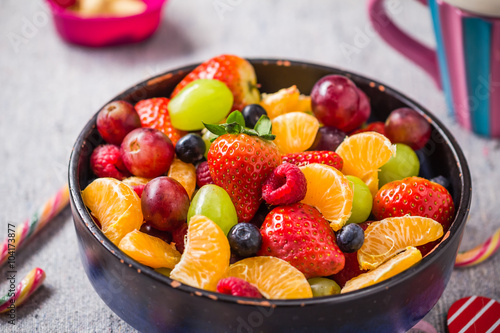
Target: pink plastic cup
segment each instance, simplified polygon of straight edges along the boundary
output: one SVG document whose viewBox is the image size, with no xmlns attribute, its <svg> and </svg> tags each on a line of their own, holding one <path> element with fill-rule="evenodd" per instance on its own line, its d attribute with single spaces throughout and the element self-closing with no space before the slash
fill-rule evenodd
<svg viewBox="0 0 500 333">
<path fill-rule="evenodd" d="M 48 4 L 52 12 L 54 23 L 58 32 L 63 39 L 71 43 L 93 47 L 99 47 L 132 43 L 135 43 L 146 39 L 154 33 L 160 24 L 162 9 L 167 0 L 142 0 L 146 3 L 147 7 L 145 12 L 135 15 L 123 17 L 94 17 L 96 18 L 80 17 L 74 12 L 62 7 L 53 0 L 45 0 Z"/>
</svg>

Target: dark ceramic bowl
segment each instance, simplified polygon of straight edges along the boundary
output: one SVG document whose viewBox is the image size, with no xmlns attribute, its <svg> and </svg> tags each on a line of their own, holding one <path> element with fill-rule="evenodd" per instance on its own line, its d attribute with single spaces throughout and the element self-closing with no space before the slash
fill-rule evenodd
<svg viewBox="0 0 500 333">
<path fill-rule="evenodd" d="M 419 263 L 398 275 L 371 287 L 341 295 L 312 299 L 251 301 L 247 299 L 205 291 L 178 283 L 131 259 L 110 242 L 94 223 L 82 200 L 80 193 L 93 177 L 89 165 L 89 158 L 94 147 L 102 142 L 95 125 L 96 114 L 87 124 L 76 141 L 69 165 L 69 179 L 71 198 L 71 205 L 82 261 L 88 277 L 98 294 L 113 311 L 133 327 L 144 332 L 321 332 L 403 332 L 409 330 L 429 312 L 441 296 L 450 277 L 468 213 L 471 197 L 471 179 L 464 155 L 453 137 L 433 115 L 418 104 L 392 89 L 364 77 L 338 69 L 300 62 L 269 60 L 252 60 L 262 92 L 274 92 L 281 88 L 296 84 L 302 93 L 309 93 L 314 83 L 325 75 L 334 73 L 348 76 L 370 97 L 373 111 L 372 120 L 384 120 L 392 109 L 403 107 L 410 107 L 419 111 L 428 118 L 433 128 L 432 137 L 429 143 L 419 154 L 422 161 L 421 176 L 428 178 L 443 174 L 450 182 L 450 190 L 456 206 L 456 216 L 450 229 L 439 246 Z M 195 65 L 171 71 L 147 80 L 116 96 L 113 100 L 124 99 L 133 103 L 145 98 L 168 96 L 175 86 Z"/>
</svg>

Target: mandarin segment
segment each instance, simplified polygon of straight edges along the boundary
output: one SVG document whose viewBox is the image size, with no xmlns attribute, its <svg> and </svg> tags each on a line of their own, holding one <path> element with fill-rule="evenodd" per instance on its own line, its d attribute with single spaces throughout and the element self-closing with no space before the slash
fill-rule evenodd
<svg viewBox="0 0 500 333">
<path fill-rule="evenodd" d="M 118 245 L 120 241 L 125 235 L 134 230 L 138 230 L 141 226 L 143 222 L 143 218 L 140 199 L 131 187 L 113 178 L 97 178 L 82 191 L 82 198 L 84 203 L 92 215 L 100 222 L 102 231 L 114 244 Z"/>
<path fill-rule="evenodd" d="M 143 185 L 145 186 L 152 178 L 148 178 L 142 177 L 133 176 L 131 177 L 125 178 L 122 182 L 127 185 L 133 188 L 136 186 Z"/>
<path fill-rule="evenodd" d="M 379 179 L 378 174 L 380 173 L 376 170 L 371 172 L 366 176 L 362 179 L 368 187 L 371 193 L 374 199 L 379 189 Z"/>
<path fill-rule="evenodd" d="M 339 146 L 336 151 L 342 158 L 344 162 L 342 172 L 347 175 L 352 175 L 358 177 L 366 182 L 366 178 L 371 176 L 371 174 L 385 164 L 392 156 L 396 154 L 396 148 L 384 135 L 374 132 L 363 132 L 351 136 L 345 139 Z"/>
<path fill-rule="evenodd" d="M 278 116 L 272 120 L 272 133 L 277 136 L 274 141 L 282 154 L 303 152 L 312 146 L 317 132 L 319 128 L 319 121 L 314 116 L 301 112 L 291 112 Z"/>
<path fill-rule="evenodd" d="M 307 190 L 305 198 L 301 202 L 313 206 L 319 210 L 326 219 L 330 221 L 330 225 L 334 231 L 339 231 L 349 218 L 351 213 L 353 198 L 353 191 L 349 185 L 348 179 L 339 171 L 335 168 L 324 164 L 313 163 L 300 167 L 306 178 L 307 182 Z"/>
<path fill-rule="evenodd" d="M 185 189 L 188 194 L 191 200 L 193 194 L 196 187 L 196 169 L 194 165 L 190 163 L 185 163 L 179 159 L 175 158 L 170 167 L 168 172 L 168 176 L 178 181 Z"/>
<path fill-rule="evenodd" d="M 263 256 L 244 259 L 233 264 L 229 267 L 226 277 L 235 277 L 240 278 L 256 286 L 262 295 L 269 299 L 291 299 L 312 298 L 312 293 L 311 288 L 305 277 L 301 272 L 284 260 L 275 257 Z"/>
<path fill-rule="evenodd" d="M 273 119 L 283 114 L 296 111 L 311 112 L 311 100 L 309 96 L 301 95 L 299 91 L 295 85 L 288 88 L 284 88 L 275 93 L 268 94 L 264 93 L 262 95 L 262 99 L 260 104 L 266 111 L 269 118 Z"/>
<path fill-rule="evenodd" d="M 186 245 L 180 261 L 171 272 L 170 277 L 173 279 L 191 286 L 211 291 L 216 291 L 217 282 L 225 275 L 229 266 L 230 256 L 230 250 L 229 243 L 224 233 L 218 225 L 206 217 L 199 215 L 195 215 L 189 220 Z"/>
<path fill-rule="evenodd" d="M 363 245 L 358 251 L 358 261 L 362 269 L 373 269 L 379 266 L 389 259 L 409 246 L 420 246 L 438 239 L 443 235 L 443 228 L 441 224 L 430 218 L 406 215 L 408 216 L 388 218 L 381 221 L 371 223 L 365 231 L 365 239 Z"/>
<path fill-rule="evenodd" d="M 122 238 L 118 246 L 124 253 L 140 263 L 153 268 L 167 268 L 171 269 L 180 261 L 181 255 L 176 249 L 174 245 L 169 244 L 159 238 L 148 235 L 137 230 L 134 230 Z"/>
<path fill-rule="evenodd" d="M 414 247 L 407 247 L 405 251 L 396 255 L 380 266 L 366 273 L 361 274 L 346 282 L 344 288 L 342 288 L 341 293 L 345 293 L 367 287 L 375 284 L 390 278 L 409 268 L 420 261 L 422 259 L 422 255 L 419 250 Z"/>
</svg>

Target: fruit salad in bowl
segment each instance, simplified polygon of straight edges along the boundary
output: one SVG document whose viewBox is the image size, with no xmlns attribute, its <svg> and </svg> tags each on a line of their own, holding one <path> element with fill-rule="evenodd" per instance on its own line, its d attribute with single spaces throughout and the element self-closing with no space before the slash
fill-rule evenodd
<svg viewBox="0 0 500 333">
<path fill-rule="evenodd" d="M 334 68 L 282 60 L 248 60 L 224 54 L 197 65 L 171 71 L 138 84 L 110 101 L 87 124 L 74 147 L 69 172 L 72 209 L 84 266 L 91 283 L 108 306 L 132 326 L 143 331 L 341 331 L 406 331 L 416 324 L 436 304 L 450 276 L 470 205 L 470 176 L 463 154 L 451 135 L 429 112 L 399 93 L 372 80 Z"/>
</svg>

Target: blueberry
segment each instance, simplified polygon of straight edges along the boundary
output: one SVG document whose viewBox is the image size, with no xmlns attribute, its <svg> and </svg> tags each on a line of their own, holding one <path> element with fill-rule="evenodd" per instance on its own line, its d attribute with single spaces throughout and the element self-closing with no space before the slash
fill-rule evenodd
<svg viewBox="0 0 500 333">
<path fill-rule="evenodd" d="M 255 225 L 248 223 L 238 223 L 231 228 L 228 234 L 228 240 L 231 248 L 234 253 L 241 257 L 247 257 L 255 255 L 259 251 L 262 244 L 262 238 L 261 234 L 259 230 Z"/>
<path fill-rule="evenodd" d="M 199 161 L 204 157 L 205 149 L 205 143 L 201 137 L 196 134 L 190 133 L 180 138 L 176 145 L 175 150 L 176 154 L 179 159 L 186 163 L 195 163 Z"/>
<path fill-rule="evenodd" d="M 253 129 L 255 125 L 262 115 L 267 115 L 266 111 L 261 105 L 257 104 L 251 104 L 246 106 L 245 106 L 242 111 L 246 126 Z"/>
<path fill-rule="evenodd" d="M 337 234 L 337 243 L 341 251 L 345 253 L 351 253 L 355 252 L 360 249 L 363 244 L 364 240 L 364 231 L 358 224 L 352 223 L 343 227 Z"/>
<path fill-rule="evenodd" d="M 429 180 L 432 182 L 434 182 L 448 189 L 449 189 L 449 187 L 450 183 L 448 179 L 441 175 L 438 176 L 431 179 Z"/>
</svg>

